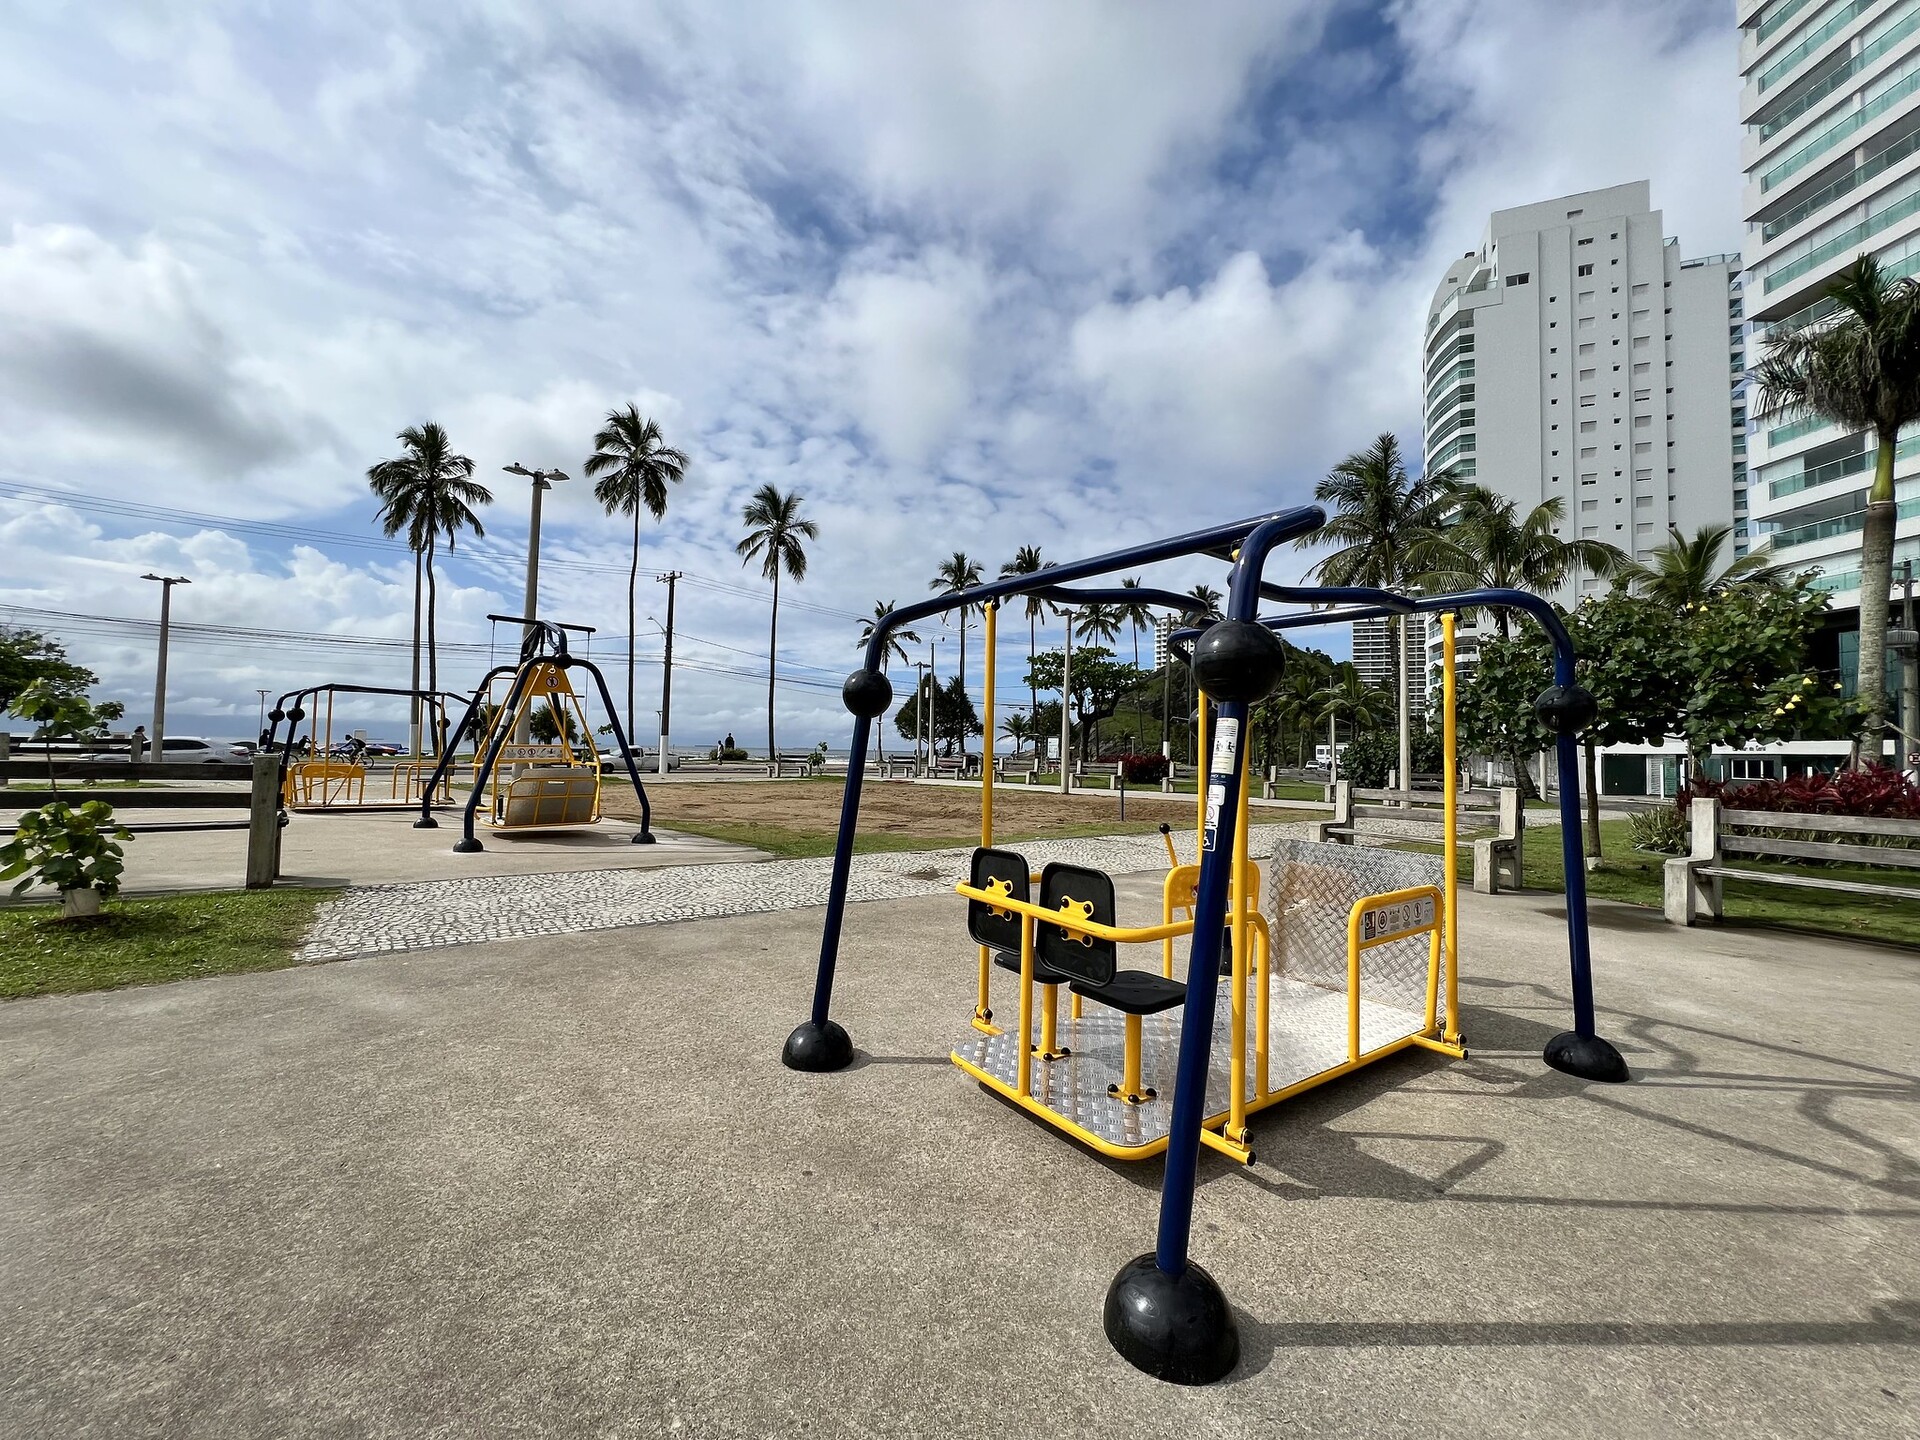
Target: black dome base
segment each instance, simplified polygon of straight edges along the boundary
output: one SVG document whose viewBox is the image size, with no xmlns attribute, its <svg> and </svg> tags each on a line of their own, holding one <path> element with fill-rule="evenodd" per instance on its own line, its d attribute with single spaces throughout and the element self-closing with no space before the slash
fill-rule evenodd
<svg viewBox="0 0 1920 1440">
<path fill-rule="evenodd" d="M 461 854 L 482 852 L 485 846 L 476 838 L 463 838 L 454 844 L 452 852 Z"/>
<path fill-rule="evenodd" d="M 421 829 L 432 829 L 439 828 L 437 820 L 428 815 L 424 815 L 414 821 L 412 828 Z"/>
<path fill-rule="evenodd" d="M 1191 1262 L 1178 1278 L 1161 1271 L 1150 1253 L 1126 1263 L 1111 1283 L 1104 1306 L 1104 1331 L 1116 1350 L 1135 1367 L 1159 1379 L 1185 1385 L 1207 1385 L 1230 1374 L 1240 1359 L 1240 1341 L 1231 1310 L 1221 1288 L 1203 1268 Z"/>
<path fill-rule="evenodd" d="M 853 1047 L 847 1031 L 836 1022 L 829 1020 L 819 1027 L 810 1021 L 802 1023 L 789 1036 L 783 1049 L 782 1062 L 787 1068 L 805 1072 L 822 1073 L 836 1071 L 846 1067 L 852 1061 Z"/>
<path fill-rule="evenodd" d="M 1564 1032 L 1551 1039 L 1544 1049 L 1543 1058 L 1550 1067 L 1579 1078 L 1606 1083 L 1625 1083 L 1631 1078 L 1624 1058 L 1612 1044 L 1597 1035 L 1580 1035 L 1574 1032 Z"/>
<path fill-rule="evenodd" d="M 657 844 L 656 836 L 650 831 L 642 831 L 632 837 L 631 843 L 639 845 Z"/>
</svg>

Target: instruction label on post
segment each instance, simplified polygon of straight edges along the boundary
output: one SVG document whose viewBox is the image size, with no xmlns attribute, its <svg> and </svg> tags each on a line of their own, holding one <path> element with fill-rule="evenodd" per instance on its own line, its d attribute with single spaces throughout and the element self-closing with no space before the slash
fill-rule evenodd
<svg viewBox="0 0 1920 1440">
<path fill-rule="evenodd" d="M 1202 850 L 1209 853 L 1215 849 L 1220 818 L 1224 808 L 1227 786 L 1237 770 L 1237 753 L 1240 725 L 1237 719 L 1223 718 L 1216 723 L 1207 787 Z"/>
</svg>

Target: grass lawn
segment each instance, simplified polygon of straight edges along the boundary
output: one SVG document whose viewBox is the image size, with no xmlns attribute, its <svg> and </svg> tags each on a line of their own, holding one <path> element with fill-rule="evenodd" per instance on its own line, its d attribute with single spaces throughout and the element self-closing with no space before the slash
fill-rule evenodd
<svg viewBox="0 0 1920 1440">
<path fill-rule="evenodd" d="M 754 847 L 783 858 L 801 858 L 831 855 L 836 835 L 829 831 L 799 830 L 776 825 L 705 820 L 674 820 L 671 829 Z M 862 832 L 856 836 L 855 853 L 859 854 L 974 847 L 979 843 L 979 831 L 942 837 Z M 1039 838 L 1073 838 L 1158 832 L 1158 823 L 1110 821 L 1048 826 L 1043 837 L 1023 832 L 1019 827 L 996 827 L 995 843 L 1011 843 Z"/>
<path fill-rule="evenodd" d="M 1913 901 L 1729 880 L 1725 882 L 1725 917 L 1729 924 L 1760 923 L 1920 946 L 1920 885 L 1915 885 Z M 1659 909 L 1663 902 L 1663 864 L 1668 857 L 1633 850 L 1627 819 L 1601 821 L 1603 864 L 1587 876 L 1589 896 Z M 1538 827 L 1528 829 L 1523 877 L 1526 888 L 1560 892 L 1565 890 L 1559 829 Z M 1867 867 L 1755 864 L 1757 870 L 1884 884 L 1901 882 L 1898 872 Z M 1459 876 L 1464 885 L 1471 875 L 1471 851 L 1464 835 L 1460 848 Z"/>
<path fill-rule="evenodd" d="M 128 899 L 108 902 L 98 920 L 61 922 L 56 904 L 0 908 L 0 999 L 90 991 L 287 966 L 307 930 L 317 905 L 334 891 L 290 888 Z"/>
</svg>

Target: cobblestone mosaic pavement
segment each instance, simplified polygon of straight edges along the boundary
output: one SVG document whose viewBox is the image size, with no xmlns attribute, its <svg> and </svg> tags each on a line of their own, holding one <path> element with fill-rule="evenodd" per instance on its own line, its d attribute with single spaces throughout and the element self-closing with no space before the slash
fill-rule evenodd
<svg viewBox="0 0 1920 1440">
<path fill-rule="evenodd" d="M 601 870 L 542 875 L 476 878 L 352 889 L 321 906 L 298 958 L 303 963 L 506 939 L 800 908 L 824 903 L 831 869 L 830 857 L 631 870 Z M 856 856 L 848 896 L 854 902 L 907 898 L 948 892 L 964 871 L 971 850 L 947 849 Z M 1036 867 L 1057 859 L 1122 874 L 1164 869 L 1167 855 L 1159 834 L 1022 842 L 1018 847 Z M 1252 826 L 1251 853 L 1267 854 L 1279 837 L 1311 838 L 1311 824 Z M 1191 860 L 1192 837 L 1176 837 L 1182 860 Z"/>
</svg>

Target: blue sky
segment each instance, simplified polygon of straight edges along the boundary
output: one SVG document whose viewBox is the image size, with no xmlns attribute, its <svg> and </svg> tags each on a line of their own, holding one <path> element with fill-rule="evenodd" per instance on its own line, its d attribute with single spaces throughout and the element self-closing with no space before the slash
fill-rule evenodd
<svg viewBox="0 0 1920 1440">
<path fill-rule="evenodd" d="M 190 575 L 178 620 L 281 632 L 281 640 L 183 631 L 173 651 L 169 729 L 249 733 L 257 688 L 406 674 L 404 647 L 321 643 L 300 636 L 406 637 L 412 574 L 405 554 L 372 544 L 364 474 L 403 425 L 436 418 L 495 488 L 486 537 L 446 563 L 441 636 L 484 648 L 487 612 L 517 606 L 527 493 L 501 465 L 558 466 L 577 478 L 550 496 L 542 572 L 545 612 L 601 627 L 596 657 L 623 647 L 627 544 L 577 479 L 599 417 L 637 401 L 695 461 L 663 524 L 644 533 L 642 567 L 682 570 L 676 739 L 762 732 L 766 589 L 732 554 L 741 502 L 761 482 L 799 490 L 822 530 L 805 583 L 782 591 L 783 738 L 839 740 L 847 724 L 831 686 L 854 662 L 854 614 L 919 597 L 942 557 L 961 548 L 995 568 L 1025 542 L 1059 558 L 1305 498 L 1332 460 L 1393 428 L 1417 451 L 1417 331 L 1447 259 L 1475 245 L 1489 209 L 1644 177 L 1689 255 L 1739 249 L 1735 34 L 1726 0 L 1396 0 L 1221 0 L 1208 4 L 673 2 L 485 0 L 429 6 L 73 5 L 25 0 L 0 28 L 0 619 L 52 629 L 142 716 L 151 690 L 151 639 L 124 626 L 43 617 L 152 615 L 151 569 Z M 471 684 L 487 655 L 450 650 L 449 678 Z M 662 587 L 642 577 L 640 611 L 664 617 Z"/>
</svg>

